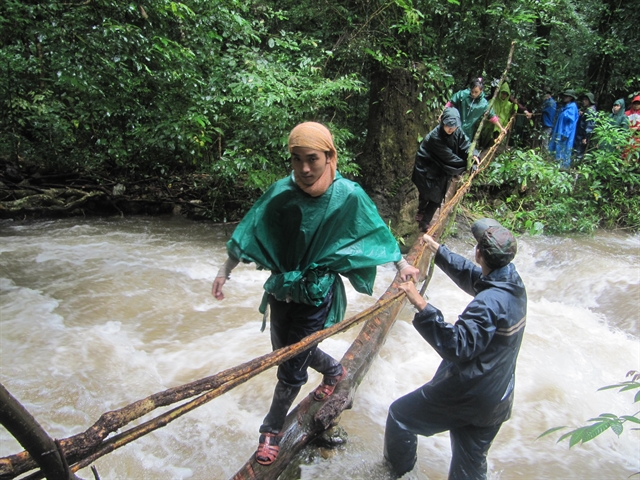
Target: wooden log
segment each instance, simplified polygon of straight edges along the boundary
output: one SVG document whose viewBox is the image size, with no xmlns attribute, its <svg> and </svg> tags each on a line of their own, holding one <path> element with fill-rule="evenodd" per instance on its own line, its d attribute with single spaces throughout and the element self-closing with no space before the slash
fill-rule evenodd
<svg viewBox="0 0 640 480">
<path fill-rule="evenodd" d="M 37 421 L 23 406 L 16 398 L 12 396 L 4 386 L 0 383 L 0 422 L 30 454 L 49 480 L 68 480 L 77 478 L 69 470 L 68 466 L 61 455 L 55 442 Z"/>
</svg>

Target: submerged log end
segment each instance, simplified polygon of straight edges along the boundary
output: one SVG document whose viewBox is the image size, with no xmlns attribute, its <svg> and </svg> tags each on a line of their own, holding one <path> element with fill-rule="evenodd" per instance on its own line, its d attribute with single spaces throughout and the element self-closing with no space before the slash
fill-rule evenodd
<svg viewBox="0 0 640 480">
<path fill-rule="evenodd" d="M 283 437 L 280 442 L 280 452 L 274 463 L 269 466 L 264 466 L 258 463 L 254 454 L 232 478 L 234 480 L 246 480 L 259 479 L 263 480 L 276 479 L 295 457 L 298 452 L 321 435 L 328 429 L 336 424 L 342 411 L 352 407 L 352 395 L 355 389 L 346 378 L 336 388 L 333 394 L 324 402 L 314 401 L 312 392 L 306 396 L 288 416 L 284 428 Z"/>
<path fill-rule="evenodd" d="M 352 404 L 352 399 L 348 391 L 336 391 L 322 406 L 314 415 L 314 421 L 316 424 L 318 429 L 323 432 L 333 426 L 339 421 L 339 417 L 343 410 L 351 408 Z"/>
</svg>

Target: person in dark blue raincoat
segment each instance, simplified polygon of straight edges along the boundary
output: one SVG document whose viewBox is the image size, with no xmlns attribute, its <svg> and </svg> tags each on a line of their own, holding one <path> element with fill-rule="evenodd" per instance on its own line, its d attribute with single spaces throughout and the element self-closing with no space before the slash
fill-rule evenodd
<svg viewBox="0 0 640 480">
<path fill-rule="evenodd" d="M 417 460 L 417 435 L 429 436 L 446 431 L 450 432 L 452 451 L 449 480 L 466 480 L 485 479 L 487 468 L 486 455 L 503 422 L 510 417 L 514 396 L 516 362 L 526 323 L 527 299 L 525 287 L 512 262 L 517 250 L 516 240 L 510 232 L 493 219 L 481 219 L 473 224 L 472 231 L 478 243 L 475 253 L 476 265 L 425 235 L 423 239 L 429 249 L 435 253 L 435 262 L 460 288 L 474 297 L 454 324 L 445 322 L 441 311 L 429 303 L 421 296 L 412 282 L 402 283 L 400 287 L 418 312 L 412 324 L 443 359 L 433 379 L 425 385 L 393 402 L 389 409 L 385 430 L 384 455 L 398 477 L 412 470 Z"/>
<path fill-rule="evenodd" d="M 574 143 L 574 148 L 576 160 L 582 160 L 583 158 L 594 130 L 597 116 L 597 109 L 594 95 L 590 91 L 580 97 L 582 107 L 579 111 L 579 118 L 576 129 L 576 133 Z"/>
<path fill-rule="evenodd" d="M 467 158 L 471 145 L 469 139 L 462 130 L 460 114 L 456 108 L 446 108 L 441 116 L 439 124 L 424 137 L 417 152 L 412 176 L 412 181 L 417 187 L 419 194 L 418 210 L 415 218 L 421 231 L 426 231 L 435 213 L 442 203 L 453 177 L 464 174 L 467 169 Z"/>
<path fill-rule="evenodd" d="M 577 98 L 576 92 L 572 90 L 566 90 L 563 94 L 563 105 L 561 106 L 554 126 L 549 144 L 549 151 L 554 154 L 556 159 L 560 164 L 561 168 L 568 169 L 571 164 L 571 157 L 579 114 L 578 108 L 575 101 Z"/>
</svg>

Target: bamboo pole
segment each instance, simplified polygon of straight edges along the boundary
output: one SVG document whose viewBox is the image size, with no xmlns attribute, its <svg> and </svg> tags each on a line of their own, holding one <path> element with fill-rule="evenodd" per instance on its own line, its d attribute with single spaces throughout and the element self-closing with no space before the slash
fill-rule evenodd
<svg viewBox="0 0 640 480">
<path fill-rule="evenodd" d="M 489 107 L 482 117 L 481 121 L 477 129 L 472 142 L 467 161 L 468 168 L 471 167 L 473 160 L 473 153 L 485 121 L 488 114 L 491 110 L 496 99 L 502 84 L 504 81 L 512 63 L 516 43 L 514 39 L 511 44 L 506 66 L 502 74 L 498 85 L 489 103 Z M 507 130 L 508 130 L 506 126 L 502 126 Z M 495 144 L 498 144 L 497 139 Z"/>
</svg>

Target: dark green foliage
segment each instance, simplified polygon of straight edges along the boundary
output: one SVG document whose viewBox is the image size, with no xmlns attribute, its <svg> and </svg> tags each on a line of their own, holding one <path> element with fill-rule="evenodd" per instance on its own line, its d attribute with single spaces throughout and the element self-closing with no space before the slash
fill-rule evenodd
<svg viewBox="0 0 640 480">
<path fill-rule="evenodd" d="M 512 92 L 532 101 L 543 88 L 591 90 L 608 102 L 640 90 L 640 75 L 632 56 L 640 49 L 638 30 L 640 8 L 618 0 L 557 1 L 427 0 L 384 2 L 344 2 L 205 0 L 151 0 L 144 4 L 99 0 L 68 2 L 38 2 L 7 0 L 0 5 L 0 159 L 36 168 L 100 173 L 106 176 L 157 177 L 168 183 L 185 172 L 210 175 L 212 188 L 232 194 L 233 188 L 217 188 L 240 183 L 250 191 L 261 191 L 288 172 L 287 133 L 299 121 L 314 120 L 329 124 L 336 137 L 342 174 L 357 175 L 356 158 L 367 136 L 370 97 L 369 86 L 384 70 L 409 72 L 423 90 L 410 94 L 433 110 L 441 108 L 455 90 L 466 87 L 470 79 L 479 75 L 488 80 L 501 76 L 511 41 L 518 41 L 509 77 Z M 638 216 L 623 196 L 636 190 L 609 188 L 591 184 L 606 204 L 593 206 L 593 199 L 574 195 L 560 205 L 541 198 L 531 206 L 525 201 L 516 210 L 525 224 L 534 229 L 537 221 L 557 230 L 590 230 L 595 225 L 638 225 Z M 537 190 L 579 188 L 582 175 L 574 185 L 567 179 L 538 178 Z M 613 167 L 610 160 L 596 156 L 583 175 L 603 183 L 599 172 Z M 527 179 L 546 175 L 530 154 L 526 154 Z M 573 223 L 561 220 L 577 209 L 588 209 Z M 506 203 L 519 202 L 520 192 Z M 604 221 L 599 220 L 604 209 L 609 209 Z"/>
<path fill-rule="evenodd" d="M 322 75 L 321 63 L 328 55 L 314 44 L 314 39 L 282 31 L 276 37 L 264 29 L 273 13 L 267 8 L 250 10 L 247 2 L 195 0 L 187 3 L 152 0 L 143 6 L 103 0 L 89 2 L 29 4 L 10 0 L 2 10 L 3 30 L 0 70 L 3 114 L 0 127 L 0 155 L 16 159 L 24 159 L 62 170 L 105 170 L 165 176 L 192 167 L 232 178 L 242 173 L 251 186 L 263 188 L 287 171 L 286 134 L 296 123 L 309 118 L 326 121 L 345 108 L 344 96 L 362 89 L 360 80 L 348 75 L 329 80 Z M 338 128 L 338 143 L 344 143 L 351 135 Z M 354 171 L 345 155 L 342 169 Z"/>
<path fill-rule="evenodd" d="M 638 417 L 639 411 L 631 415 L 624 415 L 620 416 L 608 413 L 602 413 L 598 417 L 589 419 L 588 422 L 594 422 L 589 425 L 576 428 L 562 435 L 557 441 L 558 443 L 564 440 L 569 440 L 569 448 L 579 444 L 583 444 L 591 440 L 610 429 L 619 437 L 622 433 L 626 422 L 638 425 L 640 421 Z M 626 377 L 632 377 L 632 380 L 623 382 L 616 384 L 603 387 L 597 390 L 605 390 L 617 388 L 619 392 L 631 391 L 636 390 L 633 403 L 640 401 L 640 374 L 635 371 L 629 371 Z M 559 427 L 554 427 L 542 433 L 538 438 L 540 438 L 568 427 L 561 426 Z M 637 430 L 640 428 L 636 427 L 630 430 Z"/>
<path fill-rule="evenodd" d="M 594 132 L 593 147 L 586 154 L 583 161 L 570 171 L 561 171 L 554 159 L 536 150 L 510 150 L 499 156 L 482 175 L 479 184 L 472 192 L 478 210 L 485 211 L 493 209 L 513 228 L 534 234 L 539 233 L 591 232 L 598 227 L 615 228 L 625 228 L 635 231 L 640 230 L 640 163 L 637 158 L 637 153 L 627 153 L 633 142 L 629 130 L 620 130 L 611 125 L 606 115 L 600 115 Z"/>
</svg>

